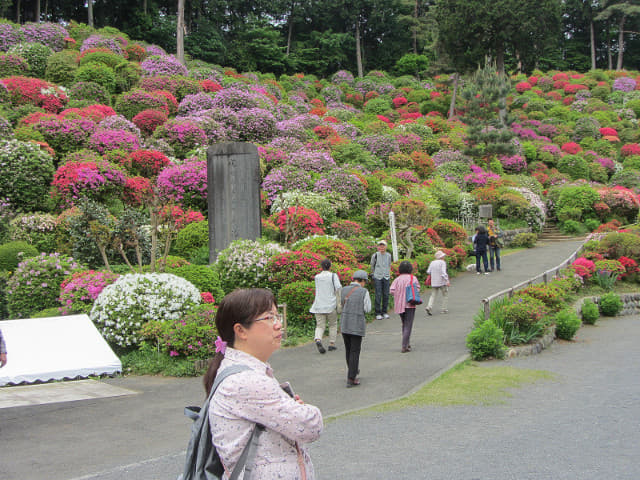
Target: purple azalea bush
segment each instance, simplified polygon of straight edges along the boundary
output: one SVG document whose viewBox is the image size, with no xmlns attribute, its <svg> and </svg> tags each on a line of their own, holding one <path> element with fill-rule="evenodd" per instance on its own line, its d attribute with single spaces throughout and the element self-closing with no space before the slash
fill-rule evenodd
<svg viewBox="0 0 640 480">
<path fill-rule="evenodd" d="M 193 115 L 203 111 L 215 108 L 215 105 L 212 94 L 201 92 L 196 94 L 186 95 L 179 104 L 178 109 L 178 115 L 183 116 Z"/>
<path fill-rule="evenodd" d="M 357 141 L 366 148 L 369 152 L 385 161 L 392 154 L 400 151 L 399 143 L 393 136 L 387 135 L 369 135 L 358 138 Z"/>
<path fill-rule="evenodd" d="M 261 108 L 248 108 L 237 111 L 239 126 L 240 140 L 249 142 L 266 143 L 272 139 L 276 133 L 276 120 L 273 114 L 268 110 Z"/>
<path fill-rule="evenodd" d="M 483 187 L 487 184 L 490 179 L 500 179 L 499 175 L 492 172 L 488 172 L 483 170 L 480 166 L 474 165 L 470 166 L 472 173 L 464 177 L 464 181 L 467 186 L 468 190 L 472 190 L 476 188 Z"/>
<path fill-rule="evenodd" d="M 627 77 L 620 77 L 615 80 L 612 87 L 613 91 L 629 92 L 635 90 L 637 83 L 635 79 Z"/>
<path fill-rule="evenodd" d="M 290 166 L 284 166 L 284 167 L 272 169 L 265 177 L 262 184 L 262 188 L 271 203 L 282 192 L 292 190 L 309 191 L 312 183 L 312 178 L 310 173 Z"/>
<path fill-rule="evenodd" d="M 66 119 L 60 118 L 52 118 L 50 119 L 44 119 L 35 124 L 34 128 L 42 134 L 47 142 L 54 150 L 58 156 L 83 148 L 89 138 L 96 131 L 96 123 L 88 119 L 78 119 L 70 118 Z"/>
<path fill-rule="evenodd" d="M 122 38 L 107 37 L 95 34 L 90 36 L 84 40 L 80 48 L 80 52 L 95 48 L 106 48 L 119 55 L 123 55 L 124 51 L 123 49 L 126 45 L 126 40 Z"/>
<path fill-rule="evenodd" d="M 357 176 L 344 169 L 337 168 L 324 172 L 321 176 L 314 184 L 313 191 L 319 193 L 337 193 L 346 198 L 349 203 L 352 210 L 358 212 L 363 211 L 368 202 L 366 194 L 366 190 L 364 186 Z"/>
<path fill-rule="evenodd" d="M 207 136 L 204 130 L 195 122 L 189 119 L 180 120 L 178 119 L 172 119 L 157 128 L 153 134 L 154 138 L 165 140 L 174 149 L 175 155 L 179 158 L 185 158 L 190 151 L 207 143 Z"/>
<path fill-rule="evenodd" d="M 138 136 L 130 132 L 123 130 L 99 129 L 91 135 L 87 143 L 88 147 L 102 154 L 112 150 L 122 150 L 132 152 L 141 148 L 141 142 Z"/>
<path fill-rule="evenodd" d="M 0 51 L 6 52 L 13 46 L 19 43 L 24 40 L 24 35 L 21 29 L 9 23 L 0 23 Z"/>
<path fill-rule="evenodd" d="M 471 159 L 465 155 L 461 152 L 457 150 L 451 150 L 445 149 L 439 151 L 432 156 L 432 158 L 436 167 L 440 166 L 446 163 L 454 162 L 458 162 L 469 163 Z"/>
<path fill-rule="evenodd" d="M 67 31 L 62 25 L 48 22 L 42 23 L 30 23 L 25 24 L 20 27 L 24 38 L 25 42 L 37 43 L 45 45 L 56 51 L 60 51 L 64 49 L 65 45 L 65 38 L 70 37 Z"/>
<path fill-rule="evenodd" d="M 249 108 L 257 108 L 266 105 L 265 97 L 259 94 L 252 92 L 248 92 L 239 88 L 233 87 L 217 91 L 214 97 L 214 106 L 219 108 L 226 107 L 236 111 Z"/>
<path fill-rule="evenodd" d="M 179 75 L 186 76 L 188 72 L 186 67 L 181 63 L 173 55 L 151 55 L 144 60 L 140 65 L 144 74 L 149 77 L 164 75 Z"/>
<path fill-rule="evenodd" d="M 519 173 L 525 171 L 527 167 L 527 163 L 525 158 L 519 155 L 514 155 L 510 156 L 506 155 L 499 156 L 499 160 L 505 172 L 510 173 Z"/>
<path fill-rule="evenodd" d="M 302 170 L 307 171 L 318 172 L 318 173 L 327 171 L 335 168 L 336 163 L 329 153 L 324 151 L 311 151 L 302 149 L 302 150 L 291 154 L 287 163 L 289 165 Z"/>
<path fill-rule="evenodd" d="M 122 115 L 110 115 L 103 120 L 98 124 L 98 128 L 102 129 L 111 130 L 123 130 L 127 132 L 131 133 L 139 137 L 141 136 L 141 132 L 139 128 L 132 122 L 128 120 Z"/>
</svg>

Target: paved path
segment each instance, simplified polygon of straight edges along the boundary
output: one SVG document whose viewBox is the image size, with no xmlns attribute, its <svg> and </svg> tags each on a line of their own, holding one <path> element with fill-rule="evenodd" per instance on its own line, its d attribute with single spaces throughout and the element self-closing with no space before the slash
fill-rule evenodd
<svg viewBox="0 0 640 480">
<path fill-rule="evenodd" d="M 188 434 L 189 422 L 181 414 L 183 405 L 202 403 L 203 393 L 200 379 L 183 379 L 156 377 L 127 377 L 105 380 L 109 384 L 141 392 L 137 395 L 24 407 L 0 409 L 0 436 L 7 447 L 0 451 L 0 479 L 56 480 L 87 479 L 104 480 L 136 476 L 138 480 L 172 478 L 180 466 Z M 362 385 L 354 389 L 344 389 L 346 375 L 343 349 L 320 356 L 313 344 L 275 352 L 271 362 L 280 381 L 289 380 L 304 400 L 320 407 L 326 417 L 404 395 L 444 370 L 466 354 L 465 338 L 472 325 L 472 316 L 480 309 L 480 299 L 563 262 L 579 245 L 578 241 L 551 243 L 505 257 L 502 272 L 484 276 L 463 272 L 451 282 L 449 314 L 428 317 L 421 307 L 416 316 L 412 338 L 413 352 L 400 354 L 400 320 L 394 315 L 387 320 L 373 322 L 368 328 L 361 357 Z M 375 444 L 387 443 L 378 438 Z"/>
<path fill-rule="evenodd" d="M 386 480 L 390 479 L 469 480 L 599 480 L 603 479 L 636 480 L 640 477 L 639 447 L 640 441 L 640 315 L 601 320 L 594 326 L 582 326 L 573 342 L 555 343 L 540 355 L 501 362 L 482 362 L 482 368 L 506 365 L 553 372 L 556 378 L 517 388 L 504 405 L 494 406 L 417 407 L 381 414 L 347 416 L 327 424 L 320 440 L 311 446 L 311 454 L 321 479 L 351 479 Z"/>
</svg>

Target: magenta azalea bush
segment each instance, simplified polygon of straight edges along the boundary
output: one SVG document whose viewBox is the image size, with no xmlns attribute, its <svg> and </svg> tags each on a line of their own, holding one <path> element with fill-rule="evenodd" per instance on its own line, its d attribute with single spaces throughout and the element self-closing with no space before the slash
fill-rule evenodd
<svg viewBox="0 0 640 480">
<path fill-rule="evenodd" d="M 62 306 L 59 309 L 62 315 L 90 313 L 93 303 L 105 287 L 115 282 L 120 275 L 109 272 L 87 270 L 78 272 L 67 278 L 61 283 L 59 301 Z"/>
<path fill-rule="evenodd" d="M 151 55 L 139 64 L 146 76 L 169 75 L 181 75 L 186 76 L 188 72 L 185 66 L 180 63 L 173 55 Z"/>
<path fill-rule="evenodd" d="M 207 196 L 207 166 L 206 161 L 195 161 L 187 161 L 180 165 L 169 166 L 160 172 L 157 182 L 160 194 L 165 198 L 182 204 L 188 206 L 198 207 L 202 209 L 206 206 Z"/>
<path fill-rule="evenodd" d="M 126 152 L 132 152 L 140 149 L 141 143 L 138 136 L 130 132 L 122 130 L 116 130 L 100 129 L 93 133 L 87 143 L 88 148 L 92 149 L 102 154 L 112 150 L 122 150 Z"/>
</svg>

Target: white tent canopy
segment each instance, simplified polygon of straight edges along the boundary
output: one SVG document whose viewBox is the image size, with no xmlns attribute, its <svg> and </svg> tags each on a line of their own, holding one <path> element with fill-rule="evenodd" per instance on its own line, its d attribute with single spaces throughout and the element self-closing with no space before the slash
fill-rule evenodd
<svg viewBox="0 0 640 480">
<path fill-rule="evenodd" d="M 92 375 L 113 374 L 122 371 L 122 364 L 86 314 L 54 317 L 0 321 L 0 329 L 6 342 L 8 362 L 6 366 L 0 369 L 0 385 L 15 384 L 83 377 Z"/>
</svg>

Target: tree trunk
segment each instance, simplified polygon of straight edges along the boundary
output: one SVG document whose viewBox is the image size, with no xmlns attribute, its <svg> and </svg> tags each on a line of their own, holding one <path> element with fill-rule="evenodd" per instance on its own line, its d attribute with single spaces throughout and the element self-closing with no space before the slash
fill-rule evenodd
<svg viewBox="0 0 640 480">
<path fill-rule="evenodd" d="M 143 12 L 144 15 L 146 16 L 148 12 L 148 4 L 147 0 L 143 0 L 142 8 Z"/>
<path fill-rule="evenodd" d="M 505 74 L 504 50 L 504 47 L 501 45 L 497 48 L 496 55 L 496 65 L 498 73 Z"/>
<path fill-rule="evenodd" d="M 418 53 L 417 46 L 417 42 L 418 20 L 418 15 L 419 11 L 418 6 L 418 0 L 415 0 L 414 7 L 414 19 L 415 23 L 413 27 L 412 26 L 413 48 L 413 53 L 416 54 Z"/>
<path fill-rule="evenodd" d="M 606 46 L 607 50 L 608 70 L 612 70 L 613 68 L 612 58 L 611 43 L 609 25 L 607 21 L 606 28 L 607 39 Z"/>
<path fill-rule="evenodd" d="M 185 0 L 178 0 L 177 32 L 177 51 L 176 56 L 179 61 L 184 65 L 185 64 L 184 51 L 184 14 Z"/>
<path fill-rule="evenodd" d="M 448 115 L 448 120 L 452 119 L 455 113 L 455 108 L 458 86 L 459 77 L 458 72 L 454 73 L 454 86 L 453 93 L 451 99 Z"/>
<path fill-rule="evenodd" d="M 596 60 L 595 37 L 595 29 L 593 19 L 590 23 L 590 37 L 591 59 L 591 69 L 594 70 L 597 68 L 596 65 Z"/>
<path fill-rule="evenodd" d="M 286 56 L 289 56 L 290 52 L 292 39 L 293 25 L 293 16 L 295 3 L 292 1 L 291 3 L 290 12 L 288 20 L 288 33 L 287 37 Z"/>
<path fill-rule="evenodd" d="M 88 0 L 87 4 L 88 6 L 88 26 L 92 28 L 94 27 L 94 21 L 93 4 L 93 0 Z"/>
<path fill-rule="evenodd" d="M 36 0 L 35 9 L 35 17 L 34 21 L 37 23 L 41 22 L 40 21 L 41 11 L 41 4 L 40 0 Z"/>
<path fill-rule="evenodd" d="M 623 65 L 624 45 L 624 25 L 626 20 L 626 16 L 622 15 L 619 25 L 618 42 L 618 46 L 619 48 L 617 61 L 616 70 L 622 70 Z"/>
<path fill-rule="evenodd" d="M 359 17 L 356 21 L 356 31 L 355 35 L 356 45 L 356 55 L 357 67 L 358 77 L 361 78 L 363 77 L 362 54 L 361 56 L 361 43 L 360 34 Z"/>
<path fill-rule="evenodd" d="M 21 0 L 16 0 L 16 23 L 19 24 L 20 24 L 21 20 Z"/>
</svg>

